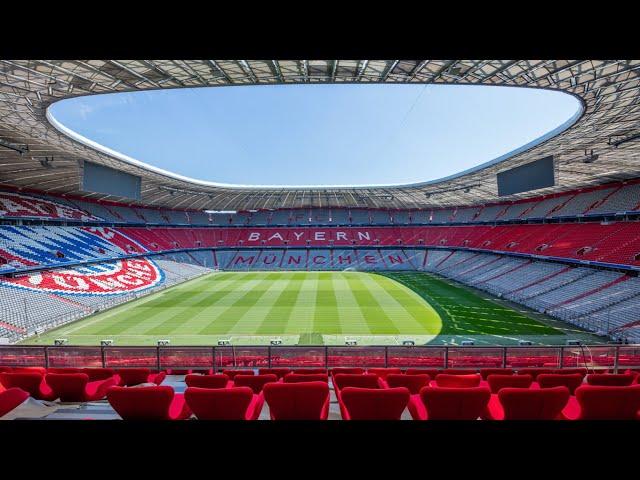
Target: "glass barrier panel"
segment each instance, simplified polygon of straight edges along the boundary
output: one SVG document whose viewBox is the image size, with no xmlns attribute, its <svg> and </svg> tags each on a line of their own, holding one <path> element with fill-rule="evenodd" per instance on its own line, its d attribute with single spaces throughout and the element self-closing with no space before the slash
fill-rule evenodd
<svg viewBox="0 0 640 480">
<path fill-rule="evenodd" d="M 12 367 L 33 366 L 46 367 L 45 347 L 33 346 L 3 346 L 0 349 L 0 366 L 5 367 Z"/>
<path fill-rule="evenodd" d="M 102 367 L 102 352 L 100 347 L 82 346 L 67 346 L 53 347 L 47 347 L 48 357 L 48 366 L 59 368 L 69 367 L 76 368 L 87 367 L 98 368 Z"/>
<path fill-rule="evenodd" d="M 279 347 L 271 347 L 271 367 L 288 367 L 299 368 L 310 367 L 323 368 L 326 366 L 325 359 L 325 347 L 289 346 Z"/>
<path fill-rule="evenodd" d="M 327 346 L 327 368 L 342 367 L 386 367 L 386 358 L 385 347 L 348 346 Z"/>
<path fill-rule="evenodd" d="M 267 368 L 269 365 L 269 347 L 265 346 L 231 346 L 229 347 L 216 347 L 216 368 L 261 368 L 259 367 Z"/>
<path fill-rule="evenodd" d="M 110 368 L 123 368 L 144 367 L 152 369 L 157 369 L 157 347 L 105 347 L 105 367 Z"/>
<path fill-rule="evenodd" d="M 622 372 L 626 369 L 640 369 L 640 346 L 620 346 L 619 349 L 618 366 L 618 370 Z"/>
<path fill-rule="evenodd" d="M 517 346 L 512 347 L 506 347 L 506 368 L 522 368 L 526 367 L 545 368 L 559 368 L 560 365 L 561 347 L 543 347 Z"/>
<path fill-rule="evenodd" d="M 215 366 L 216 370 L 220 370 L 228 368 L 235 368 L 235 354 L 233 346 L 217 346 L 214 350 L 215 362 Z"/>
<path fill-rule="evenodd" d="M 446 349 L 442 347 L 397 346 L 389 346 L 387 352 L 387 367 L 412 368 L 428 367 L 433 368 L 445 368 L 445 353 Z"/>
<path fill-rule="evenodd" d="M 562 366 L 565 367 L 610 368 L 614 368 L 615 364 L 615 358 L 616 346 L 566 346 L 564 350 Z"/>
<path fill-rule="evenodd" d="M 448 357 L 447 368 L 475 369 L 482 368 L 499 368 L 503 366 L 504 349 L 501 347 L 448 347 Z"/>
<path fill-rule="evenodd" d="M 214 367 L 214 362 L 213 347 L 159 347 L 160 369 L 165 370 L 167 369 L 178 370 L 201 369 L 206 370 Z M 182 373 L 175 372 L 177 375 Z"/>
</svg>

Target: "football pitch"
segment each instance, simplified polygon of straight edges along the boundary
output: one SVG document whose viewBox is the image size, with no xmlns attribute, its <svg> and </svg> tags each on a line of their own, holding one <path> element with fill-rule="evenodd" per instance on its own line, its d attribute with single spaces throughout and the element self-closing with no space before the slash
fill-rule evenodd
<svg viewBox="0 0 640 480">
<path fill-rule="evenodd" d="M 272 339 L 280 339 L 283 345 L 307 344 L 344 345 L 346 339 L 355 339 L 359 345 L 395 345 L 411 339 L 417 344 L 458 344 L 464 340 L 474 340 L 477 345 L 517 344 L 520 339 L 530 339 L 535 344 L 563 344 L 568 337 L 594 339 L 586 333 L 517 306 L 509 305 L 485 294 L 426 273 L 408 272 L 367 273 L 363 272 L 306 272 L 216 272 L 124 304 L 28 339 L 22 343 L 52 345 L 55 338 L 67 338 L 70 345 L 99 345 L 102 339 L 112 339 L 115 345 L 155 345 L 159 339 L 169 339 L 172 345 L 216 345 L 218 340 L 229 339 L 233 345 L 268 345 Z"/>
</svg>

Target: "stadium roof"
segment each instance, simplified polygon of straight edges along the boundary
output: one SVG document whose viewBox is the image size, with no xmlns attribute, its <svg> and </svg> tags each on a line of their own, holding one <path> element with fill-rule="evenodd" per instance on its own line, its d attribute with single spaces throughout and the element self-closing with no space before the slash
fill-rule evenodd
<svg viewBox="0 0 640 480">
<path fill-rule="evenodd" d="M 640 176 L 640 60 L 129 60 L 0 60 L 0 184 L 130 203 L 129 199 L 82 191 L 82 161 L 86 160 L 115 168 L 142 177 L 142 204 L 178 208 L 221 210 L 340 206 L 386 208 L 413 208 L 476 204 L 515 199 L 632 178 Z M 60 125 L 54 125 L 47 113 L 47 106 L 64 98 L 105 93 L 171 88 L 282 84 L 290 83 L 418 83 L 513 86 L 559 90 L 581 98 L 583 108 L 574 118 L 549 134 L 500 158 L 444 179 L 409 185 L 359 187 L 246 187 L 218 184 L 184 177 L 148 165 L 76 137 Z M 498 198 L 496 173 L 549 155 L 556 159 L 556 186 L 525 194 Z M 592 150 L 598 159 L 587 163 Z"/>
</svg>

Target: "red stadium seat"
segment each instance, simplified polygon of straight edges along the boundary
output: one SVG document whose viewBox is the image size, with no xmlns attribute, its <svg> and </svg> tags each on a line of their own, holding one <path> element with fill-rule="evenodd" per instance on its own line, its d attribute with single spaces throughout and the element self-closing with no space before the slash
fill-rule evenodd
<svg viewBox="0 0 640 480">
<path fill-rule="evenodd" d="M 225 369 L 222 373 L 228 376 L 230 380 L 233 380 L 236 375 L 255 375 L 255 372 L 252 370 L 233 370 Z"/>
<path fill-rule="evenodd" d="M 172 387 L 166 386 L 134 387 L 128 387 L 112 386 L 107 392 L 107 400 L 123 420 L 179 420 L 187 418 L 191 415 L 191 411 L 186 404 L 182 395 L 176 395 Z"/>
<path fill-rule="evenodd" d="M 83 373 L 83 369 L 82 368 L 60 367 L 50 367 L 48 368 L 47 369 L 47 373 L 61 374 L 78 373 Z"/>
<path fill-rule="evenodd" d="M 411 414 L 414 419 L 421 420 L 475 420 L 481 417 L 486 411 L 491 395 L 489 387 L 454 388 L 424 387 L 419 394 L 422 401 L 417 408 L 410 409 Z"/>
<path fill-rule="evenodd" d="M 262 390 L 265 384 L 272 382 L 276 382 L 279 380 L 275 374 L 265 374 L 263 375 L 236 375 L 233 380 L 233 386 L 238 387 L 245 386 L 251 388 L 254 394 L 259 394 Z"/>
<path fill-rule="evenodd" d="M 536 381 L 538 375 L 541 374 L 549 374 L 554 373 L 554 369 L 548 368 L 526 367 L 527 368 L 522 368 L 518 369 L 518 374 L 528 374 L 532 376 L 534 381 Z"/>
<path fill-rule="evenodd" d="M 37 373 L 43 376 L 47 373 L 47 369 L 43 367 L 14 367 L 11 369 L 11 373 Z"/>
<path fill-rule="evenodd" d="M 438 374 L 435 378 L 435 383 L 438 387 L 461 388 L 471 388 L 480 386 L 481 376 L 478 374 L 465 375 L 451 374 Z"/>
<path fill-rule="evenodd" d="M 53 391 L 55 396 L 62 402 L 84 402 L 100 400 L 104 398 L 109 387 L 116 385 L 116 379 L 112 377 L 105 380 L 100 380 L 93 382 L 89 382 L 89 376 L 84 373 L 48 373 L 45 377 L 45 381 Z"/>
<path fill-rule="evenodd" d="M 626 374 L 591 374 L 586 376 L 586 380 L 587 384 L 597 386 L 628 386 L 632 384 L 634 380 L 634 376 Z"/>
<path fill-rule="evenodd" d="M 469 375 L 477 373 L 477 370 L 473 369 L 462 369 L 448 368 L 439 372 L 440 374 L 455 375 Z"/>
<path fill-rule="evenodd" d="M 190 409 L 197 418 L 201 420 L 257 420 L 261 412 L 264 401 L 264 395 L 255 395 L 250 387 L 236 387 L 221 389 L 206 389 L 195 387 L 188 387 L 185 391 L 184 397 L 186 402 Z"/>
<path fill-rule="evenodd" d="M 425 374 L 417 375 L 395 374 L 389 374 L 386 379 L 386 384 L 391 388 L 404 387 L 408 389 L 411 395 L 417 395 L 424 386 L 428 386 L 430 381 L 430 376 Z"/>
<path fill-rule="evenodd" d="M 373 374 L 377 375 L 380 379 L 385 380 L 389 374 L 400 374 L 402 373 L 400 368 L 371 368 L 367 370 L 368 375 L 369 374 Z"/>
<path fill-rule="evenodd" d="M 399 420 L 409 402 L 410 396 L 409 390 L 403 387 L 385 389 L 348 387 L 344 387 L 341 392 L 340 399 L 342 415 L 344 420 Z"/>
<path fill-rule="evenodd" d="M 298 369 L 294 369 L 293 368 L 292 373 L 297 374 L 326 374 L 327 370 L 323 368 L 300 368 Z"/>
<path fill-rule="evenodd" d="M 558 369 L 553 369 L 552 374 L 561 374 L 568 375 L 579 374 L 584 378 L 587 374 L 589 369 L 585 368 L 560 368 Z"/>
<path fill-rule="evenodd" d="M 27 392 L 35 399 L 49 401 L 56 400 L 55 394 L 51 388 L 45 383 L 43 374 L 36 372 L 16 373 L 10 372 L 12 373 L 0 373 L 0 383 L 7 389 L 17 387 Z"/>
<path fill-rule="evenodd" d="M 224 374 L 204 375 L 190 374 L 185 377 L 185 382 L 188 387 L 209 388 L 217 389 L 220 388 L 225 388 L 230 385 L 230 380 L 228 376 Z"/>
<path fill-rule="evenodd" d="M 114 377 L 116 374 L 114 370 L 109 368 L 83 368 L 81 371 L 89 376 L 89 381 L 91 382 L 99 380 L 105 380 L 109 378 Z"/>
<path fill-rule="evenodd" d="M 515 371 L 511 368 L 484 368 L 480 370 L 480 374 L 483 380 L 487 380 L 488 376 L 493 374 L 498 375 L 513 375 Z"/>
<path fill-rule="evenodd" d="M 272 420 L 327 420 L 329 408 L 329 388 L 327 383 L 323 381 L 311 381 L 296 383 L 270 383 L 265 385 L 263 390 L 264 398 L 269 406 L 270 415 Z"/>
<path fill-rule="evenodd" d="M 286 375 L 291 372 L 291 368 L 261 368 L 259 369 L 259 373 L 260 375 L 269 374 L 275 374 L 279 380 L 280 379 L 281 379 Z"/>
<path fill-rule="evenodd" d="M 283 383 L 295 383 L 315 381 L 322 381 L 328 384 L 328 376 L 326 373 L 308 374 L 304 374 L 288 373 L 283 379 Z"/>
<path fill-rule="evenodd" d="M 382 386 L 377 375 L 371 374 L 336 374 L 333 379 L 334 388 L 337 394 L 345 387 L 353 387 L 374 389 L 377 388 L 382 388 Z"/>
<path fill-rule="evenodd" d="M 12 371 L 11 367 L 0 367 L 0 373 L 8 373 Z"/>
<path fill-rule="evenodd" d="M 498 393 L 498 397 L 503 408 L 504 412 L 504 420 L 553 420 L 562 418 L 561 413 L 569 400 L 570 394 L 568 389 L 563 386 L 542 389 L 502 388 Z"/>
<path fill-rule="evenodd" d="M 560 386 L 564 386 L 570 391 L 570 395 L 574 395 L 577 388 L 583 384 L 583 376 L 579 373 L 575 373 L 573 374 L 542 374 L 538 375 L 537 382 L 541 388 L 545 389 Z"/>
<path fill-rule="evenodd" d="M 146 368 L 127 368 L 125 369 L 119 369 L 117 373 L 119 378 L 118 386 L 133 386 L 145 383 L 154 383 L 159 386 L 166 377 L 166 372 L 152 373 L 150 369 Z"/>
<path fill-rule="evenodd" d="M 421 375 L 425 374 L 430 376 L 433 379 L 439 374 L 443 372 L 444 371 L 440 369 L 418 368 L 408 368 L 405 372 L 406 375 Z"/>
<path fill-rule="evenodd" d="M 567 419 L 592 420 L 636 420 L 640 419 L 639 413 L 640 409 L 640 385 L 624 386 L 605 386 L 583 385 L 576 389 L 575 394 L 579 408 L 566 409 L 563 412 Z"/>
<path fill-rule="evenodd" d="M 488 376 L 487 381 L 492 394 L 496 394 L 503 388 L 523 388 L 528 389 L 533 382 L 532 376 L 527 374 L 522 375 L 496 374 L 492 374 Z"/>
<path fill-rule="evenodd" d="M 24 402 L 30 397 L 29 393 L 19 388 L 14 387 L 0 392 L 0 418 L 7 414 L 13 410 Z"/>
<path fill-rule="evenodd" d="M 365 370 L 363 368 L 357 367 L 337 367 L 330 369 L 330 373 L 332 377 L 333 377 L 338 374 L 364 374 Z"/>
</svg>

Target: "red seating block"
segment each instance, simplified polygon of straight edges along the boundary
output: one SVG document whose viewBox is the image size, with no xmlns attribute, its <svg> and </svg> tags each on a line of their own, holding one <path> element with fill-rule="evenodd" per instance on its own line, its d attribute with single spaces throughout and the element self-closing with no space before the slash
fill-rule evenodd
<svg viewBox="0 0 640 480">
<path fill-rule="evenodd" d="M 409 402 L 410 396 L 409 390 L 403 387 L 385 389 L 369 388 L 345 387 L 341 390 L 340 399 L 342 415 L 344 420 L 399 420 Z"/>
<path fill-rule="evenodd" d="M 13 410 L 22 403 L 30 397 L 29 393 L 19 388 L 13 387 L 1 392 L 0 393 L 0 418 L 7 414 Z"/>
<path fill-rule="evenodd" d="M 261 412 L 265 397 L 261 394 L 255 395 L 250 387 L 234 387 L 222 389 L 206 389 L 195 387 L 188 387 L 184 395 L 186 403 L 195 416 L 201 420 L 257 420 Z"/>
<path fill-rule="evenodd" d="M 190 374 L 185 377 L 185 382 L 188 387 L 209 388 L 217 389 L 218 388 L 225 388 L 230 385 L 230 380 L 228 376 L 224 374 L 204 375 Z"/>
<path fill-rule="evenodd" d="M 295 383 L 317 381 L 322 381 L 328 384 L 328 375 L 325 373 L 310 374 L 306 374 L 288 373 L 283 379 L 283 383 Z"/>
<path fill-rule="evenodd" d="M 479 374 L 464 375 L 458 374 L 438 374 L 435 378 L 435 384 L 439 387 L 466 388 L 478 387 L 480 385 L 481 377 Z"/>
<path fill-rule="evenodd" d="M 291 372 L 291 368 L 260 368 L 259 370 L 259 374 L 261 375 L 268 374 L 272 374 L 276 375 L 278 379 L 281 379 L 286 375 Z"/>
<path fill-rule="evenodd" d="M 488 376 L 487 381 L 492 394 L 497 394 L 502 388 L 523 388 L 528 389 L 533 382 L 532 376 L 528 374 L 518 375 L 512 375 L 492 374 Z"/>
<path fill-rule="evenodd" d="M 540 389 L 504 388 L 498 392 L 498 397 L 504 410 L 504 420 L 550 420 L 561 419 L 561 413 L 567 404 L 570 396 L 569 390 L 564 385 L 550 388 Z"/>
<path fill-rule="evenodd" d="M 245 386 L 251 388 L 254 394 L 259 394 L 262 390 L 265 384 L 272 382 L 276 382 L 279 380 L 275 374 L 265 374 L 263 375 L 236 375 L 233 380 L 233 386 L 238 387 Z"/>
<path fill-rule="evenodd" d="M 489 387 L 452 388 L 454 387 L 424 387 L 420 393 L 421 403 L 420 408 L 414 408 L 410 410 L 413 419 L 426 420 L 475 420 L 482 416 L 486 411 L 491 394 Z"/>
<path fill-rule="evenodd" d="M 34 398 L 40 400 L 46 400 L 48 401 L 55 400 L 55 394 L 52 389 L 48 386 L 44 380 L 44 376 L 36 371 L 30 371 L 32 372 L 18 373 L 0 373 L 0 383 L 7 389 L 17 387 L 27 392 Z"/>
<path fill-rule="evenodd" d="M 329 408 L 329 390 L 328 383 L 323 381 L 309 381 L 311 382 L 287 383 L 269 383 L 264 386 L 263 392 L 265 400 L 269 406 L 270 415 L 272 420 L 327 420 Z"/>
<path fill-rule="evenodd" d="M 93 382 L 89 382 L 89 376 L 84 373 L 48 373 L 45 377 L 46 382 L 54 393 L 54 396 L 63 402 L 85 402 L 99 400 L 105 397 L 108 389 L 117 383 L 115 378 L 111 377 L 104 380 L 100 380 Z"/>
<path fill-rule="evenodd" d="M 395 374 L 389 374 L 386 379 L 386 384 L 391 388 L 404 387 L 408 389 L 411 395 L 417 395 L 423 387 L 428 386 L 430 381 L 430 376 L 425 374 L 417 375 Z"/>
<path fill-rule="evenodd" d="M 560 386 L 565 386 L 569 391 L 570 395 L 574 395 L 577 388 L 583 384 L 583 377 L 579 372 L 574 374 L 542 374 L 538 375 L 537 382 L 541 388 L 545 389 Z"/>
<path fill-rule="evenodd" d="M 186 404 L 182 395 L 176 395 L 172 387 L 167 386 L 131 387 L 112 386 L 107 392 L 107 399 L 116 412 L 125 420 L 179 420 L 187 418 L 191 415 L 191 411 Z"/>
<path fill-rule="evenodd" d="M 564 412 L 567 417 L 571 419 L 590 420 L 636 420 L 640 419 L 638 412 L 640 411 L 640 385 L 622 386 L 606 386 L 582 385 L 576 389 L 575 395 L 579 405 L 579 411 Z"/>
</svg>

